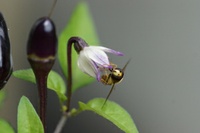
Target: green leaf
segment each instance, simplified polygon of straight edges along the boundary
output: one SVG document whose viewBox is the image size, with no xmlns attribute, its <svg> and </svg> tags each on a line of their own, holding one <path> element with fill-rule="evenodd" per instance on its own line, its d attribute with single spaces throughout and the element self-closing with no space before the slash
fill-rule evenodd
<svg viewBox="0 0 200 133">
<path fill-rule="evenodd" d="M 52 90 L 56 92 L 60 100 L 60 102 L 64 102 L 66 99 L 65 93 L 66 91 L 66 87 L 64 82 L 62 78 L 59 74 L 54 71 L 51 71 L 48 76 L 47 87 Z M 13 75 L 18 78 L 31 82 L 36 83 L 35 77 L 33 72 L 32 69 L 28 69 L 24 70 L 18 70 L 13 72 Z"/>
<path fill-rule="evenodd" d="M 5 98 L 5 91 L 2 91 L 1 89 L 0 94 L 0 108 L 2 106 L 3 102 L 3 101 Z"/>
<path fill-rule="evenodd" d="M 82 38 L 90 45 L 95 45 L 99 44 L 99 42 L 95 28 L 93 22 L 91 15 L 89 11 L 88 6 L 86 2 L 80 2 L 77 6 L 73 12 L 71 17 L 67 25 L 62 32 L 59 37 L 58 53 L 58 57 L 60 64 L 65 76 L 67 77 L 67 70 L 68 66 L 67 61 L 67 43 L 69 38 L 73 36 L 78 36 Z M 88 84 L 94 81 L 94 78 L 92 78 L 87 75 L 78 69 L 77 62 L 78 55 L 72 47 L 72 66 L 73 84 L 72 91 L 74 91 L 79 88 Z"/>
<path fill-rule="evenodd" d="M 123 131 L 127 133 L 138 133 L 138 131 L 131 117 L 125 109 L 124 109 L 119 105 L 114 102 L 112 102 L 108 100 L 102 109 L 103 102 L 104 104 L 105 99 L 101 98 L 97 98 L 90 101 L 86 104 L 79 102 L 79 104 L 81 111 L 83 111 L 87 110 L 92 111 L 105 118 L 114 124 Z"/>
<path fill-rule="evenodd" d="M 44 131 L 42 123 L 33 106 L 30 102 L 27 97 L 23 96 L 22 97 L 20 100 L 18 107 L 17 126 L 18 124 L 18 133 L 44 133 Z"/>
<path fill-rule="evenodd" d="M 2 119 L 0 119 L 0 133 L 15 133 L 13 128 L 11 127 L 9 123 Z"/>
</svg>

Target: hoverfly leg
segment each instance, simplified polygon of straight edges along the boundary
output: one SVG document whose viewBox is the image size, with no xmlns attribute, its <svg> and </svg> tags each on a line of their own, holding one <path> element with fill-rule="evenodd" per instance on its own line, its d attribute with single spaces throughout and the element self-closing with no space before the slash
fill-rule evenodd
<svg viewBox="0 0 200 133">
<path fill-rule="evenodd" d="M 110 77 L 111 79 L 111 75 L 110 73 L 106 80 L 106 84 L 108 84 Z"/>
<path fill-rule="evenodd" d="M 111 89 L 108 95 L 107 95 L 106 99 L 103 104 L 101 108 L 102 109 L 106 103 L 108 99 L 114 88 L 115 84 L 113 84 Z"/>
</svg>

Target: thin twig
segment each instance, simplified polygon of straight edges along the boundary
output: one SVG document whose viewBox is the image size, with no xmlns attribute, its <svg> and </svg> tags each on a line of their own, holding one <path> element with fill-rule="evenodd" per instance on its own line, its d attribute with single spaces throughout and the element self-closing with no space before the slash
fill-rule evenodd
<svg viewBox="0 0 200 133">
<path fill-rule="evenodd" d="M 54 132 L 55 133 L 61 133 L 62 130 L 67 120 L 68 117 L 65 113 L 61 118 Z"/>
</svg>

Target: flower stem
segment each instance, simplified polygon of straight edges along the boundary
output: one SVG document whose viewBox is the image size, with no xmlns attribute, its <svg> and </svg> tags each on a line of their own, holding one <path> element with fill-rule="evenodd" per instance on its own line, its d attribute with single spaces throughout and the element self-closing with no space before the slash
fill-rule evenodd
<svg viewBox="0 0 200 133">
<path fill-rule="evenodd" d="M 71 56 L 71 48 L 73 43 L 74 42 L 70 40 L 68 41 L 67 50 L 67 55 L 68 69 L 68 73 L 67 88 L 67 108 L 66 112 L 69 112 L 70 110 L 70 106 L 72 91 L 72 71 Z"/>
<path fill-rule="evenodd" d="M 68 40 L 67 49 L 67 55 L 68 71 L 67 86 L 67 108 L 66 112 L 69 112 L 70 111 L 70 107 L 72 92 L 72 69 L 71 52 L 72 44 L 74 44 L 74 47 L 77 52 L 81 51 L 79 50 L 83 48 L 83 46 L 87 45 L 85 41 L 79 37 L 72 37 Z"/>
</svg>

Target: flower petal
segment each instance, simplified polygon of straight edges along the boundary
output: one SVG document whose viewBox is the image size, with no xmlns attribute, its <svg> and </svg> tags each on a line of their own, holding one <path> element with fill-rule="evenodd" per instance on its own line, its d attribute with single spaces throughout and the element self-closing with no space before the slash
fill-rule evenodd
<svg viewBox="0 0 200 133">
<path fill-rule="evenodd" d="M 92 63 L 96 66 L 94 67 L 96 71 L 96 77 L 97 81 L 100 81 L 101 79 L 101 71 L 100 70 L 102 69 L 98 68 L 98 67 L 95 63 L 95 62 Z"/>
<path fill-rule="evenodd" d="M 85 47 L 84 50 L 84 52 L 88 59 L 89 59 L 95 62 L 97 66 L 101 67 L 99 68 L 108 67 L 110 63 L 108 59 L 108 57 L 105 52 L 99 49 L 94 49 L 90 47 Z"/>
<path fill-rule="evenodd" d="M 85 73 L 91 76 L 96 78 L 96 74 L 98 70 L 97 69 L 99 68 L 95 68 L 95 66 L 92 61 L 89 61 L 84 54 L 83 51 L 81 51 L 79 56 L 78 60 L 77 64 L 78 62 L 78 67 Z"/>
<path fill-rule="evenodd" d="M 112 49 L 101 46 L 89 46 L 93 49 L 97 49 L 110 53 L 120 56 L 123 56 L 124 54 L 122 52 L 116 51 Z"/>
<path fill-rule="evenodd" d="M 106 71 L 110 70 L 113 66 L 114 65 L 111 65 L 107 55 L 105 52 L 111 53 L 122 57 L 123 53 L 104 47 L 100 46 L 87 46 L 89 47 L 85 47 L 80 51 L 78 61 L 78 67 L 85 73 L 91 76 L 96 78 L 99 82 L 101 79 L 101 75 Z"/>
</svg>

